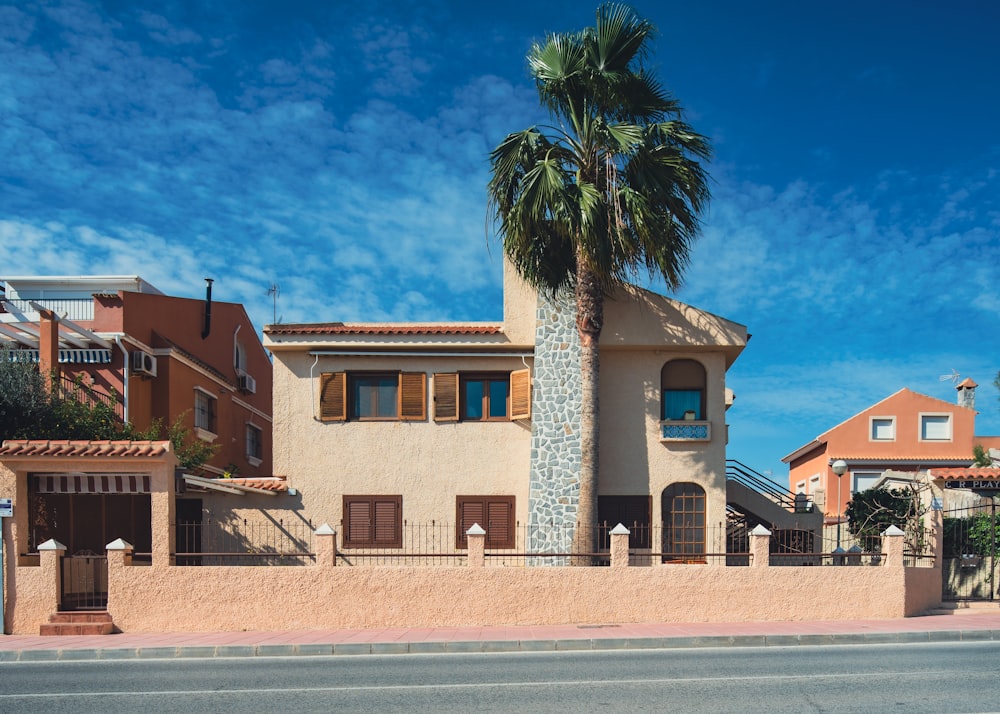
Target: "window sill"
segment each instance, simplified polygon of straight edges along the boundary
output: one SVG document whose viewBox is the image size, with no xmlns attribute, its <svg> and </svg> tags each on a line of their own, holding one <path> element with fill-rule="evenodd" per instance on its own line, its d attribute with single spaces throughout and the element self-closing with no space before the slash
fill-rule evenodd
<svg viewBox="0 0 1000 714">
<path fill-rule="evenodd" d="M 707 442 L 711 440 L 711 422 L 707 421 L 679 420 L 665 420 L 660 422 L 660 442 Z"/>
<path fill-rule="evenodd" d="M 217 434 L 207 430 L 199 427 L 195 427 L 194 432 L 197 437 L 202 440 L 210 443 L 215 441 L 217 438 Z"/>
</svg>

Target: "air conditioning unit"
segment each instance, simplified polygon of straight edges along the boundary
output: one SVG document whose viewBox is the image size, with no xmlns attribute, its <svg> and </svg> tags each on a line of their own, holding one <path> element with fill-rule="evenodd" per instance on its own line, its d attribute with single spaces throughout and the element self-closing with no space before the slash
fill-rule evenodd
<svg viewBox="0 0 1000 714">
<path fill-rule="evenodd" d="M 247 374 L 241 374 L 238 378 L 238 388 L 243 392 L 253 394 L 256 392 L 256 382 L 254 378 Z"/>
<path fill-rule="evenodd" d="M 155 377 L 157 374 L 157 359 L 152 355 L 142 351 L 136 351 L 131 354 L 132 373 L 150 377 Z"/>
</svg>

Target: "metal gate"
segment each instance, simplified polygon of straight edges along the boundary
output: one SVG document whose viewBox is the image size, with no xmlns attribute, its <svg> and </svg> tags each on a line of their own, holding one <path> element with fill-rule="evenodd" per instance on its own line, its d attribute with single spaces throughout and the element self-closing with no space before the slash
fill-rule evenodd
<svg viewBox="0 0 1000 714">
<path fill-rule="evenodd" d="M 943 600 L 994 600 L 1000 597 L 996 581 L 997 570 L 998 528 L 997 500 L 983 497 L 979 502 L 944 512 Z"/>
<path fill-rule="evenodd" d="M 106 610 L 108 597 L 107 586 L 107 556 L 82 552 L 71 556 L 63 556 L 61 564 L 61 588 L 60 611 L 85 610 Z"/>
</svg>

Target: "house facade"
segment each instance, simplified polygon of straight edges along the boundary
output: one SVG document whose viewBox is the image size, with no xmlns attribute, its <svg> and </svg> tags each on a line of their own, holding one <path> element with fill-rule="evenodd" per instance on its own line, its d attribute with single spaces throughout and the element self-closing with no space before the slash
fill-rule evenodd
<svg viewBox="0 0 1000 714">
<path fill-rule="evenodd" d="M 202 521 L 202 477 L 216 478 L 225 474 L 254 478 L 272 476 L 271 363 L 242 305 L 211 300 L 211 282 L 204 300 L 168 296 L 137 276 L 41 277 L 6 277 L 0 309 L 0 341 L 18 358 L 39 362 L 43 375 L 54 374 L 64 387 L 86 399 L 111 397 L 120 417 L 143 431 L 156 420 L 169 427 L 177 418 L 199 439 L 218 446 L 215 456 L 187 480 L 178 480 L 178 512 L 188 519 Z M 106 531 L 130 538 L 140 553 L 150 551 L 149 493 L 144 481 L 123 477 L 111 468 L 90 478 L 39 471 L 24 474 L 22 508 L 29 508 L 34 529 L 25 530 L 24 552 L 33 552 L 41 541 L 56 536 L 71 552 L 102 550 Z"/>
<path fill-rule="evenodd" d="M 507 267 L 505 273 L 504 321 L 496 323 L 383 324 L 331 323 L 266 326 L 264 344 L 274 354 L 275 472 L 286 476 L 297 499 L 291 506 L 297 518 L 340 525 L 342 548 L 412 548 L 413 525 L 444 525 L 443 537 L 462 550 L 465 531 L 475 522 L 487 530 L 487 548 L 570 551 L 578 502 L 580 451 L 579 346 L 572 303 L 536 295 Z M 725 413 L 730 401 L 725 384 L 726 371 L 747 344 L 747 328 L 645 290 L 629 287 L 608 299 L 601 345 L 601 409 L 599 521 L 628 524 L 637 534 L 633 546 L 694 554 L 726 552 L 717 537 L 726 518 Z M 649 542 L 657 524 L 664 524 L 661 542 Z"/>
<path fill-rule="evenodd" d="M 975 383 L 968 378 L 956 386 L 957 400 L 951 403 L 904 388 L 830 429 L 781 459 L 789 465 L 789 484 L 792 492 L 806 494 L 823 507 L 828 523 L 841 519 L 853 494 L 878 485 L 888 478 L 898 479 L 932 469 L 969 466 L 972 462 L 974 445 L 980 444 L 986 449 L 1000 447 L 1000 437 L 975 436 Z M 846 461 L 847 470 L 839 478 L 832 469 L 835 461 Z"/>
</svg>

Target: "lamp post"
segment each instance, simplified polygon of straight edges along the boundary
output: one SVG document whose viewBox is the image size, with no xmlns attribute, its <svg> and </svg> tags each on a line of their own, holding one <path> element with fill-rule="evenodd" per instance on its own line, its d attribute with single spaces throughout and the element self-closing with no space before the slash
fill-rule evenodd
<svg viewBox="0 0 1000 714">
<path fill-rule="evenodd" d="M 836 541 L 836 546 L 839 552 L 841 545 L 841 515 L 842 511 L 841 490 L 841 477 L 847 471 L 848 465 L 844 460 L 838 459 L 831 464 L 831 468 L 838 480 L 837 501 L 838 509 L 837 518 Z"/>
</svg>

